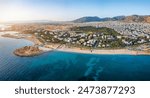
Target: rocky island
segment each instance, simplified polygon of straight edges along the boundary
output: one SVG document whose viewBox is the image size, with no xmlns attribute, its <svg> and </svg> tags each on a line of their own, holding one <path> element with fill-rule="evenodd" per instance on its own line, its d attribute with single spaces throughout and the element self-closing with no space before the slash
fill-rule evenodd
<svg viewBox="0 0 150 98">
<path fill-rule="evenodd" d="M 25 47 L 17 49 L 14 51 L 14 54 L 21 57 L 26 57 L 35 56 L 40 54 L 44 52 L 37 47 L 35 46 L 25 46 Z"/>
</svg>

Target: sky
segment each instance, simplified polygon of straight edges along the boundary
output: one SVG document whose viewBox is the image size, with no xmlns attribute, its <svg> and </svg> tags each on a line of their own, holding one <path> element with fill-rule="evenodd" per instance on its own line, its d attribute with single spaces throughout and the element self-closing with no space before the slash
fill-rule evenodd
<svg viewBox="0 0 150 98">
<path fill-rule="evenodd" d="M 150 15 L 150 0 L 0 0 L 0 22 L 3 21 L 7 21 L 26 20 L 44 20 L 63 21 L 68 21 L 76 19 L 81 17 L 88 16 L 108 17 L 110 17 L 122 15 L 136 15 L 134 14 L 141 15 Z"/>
</svg>

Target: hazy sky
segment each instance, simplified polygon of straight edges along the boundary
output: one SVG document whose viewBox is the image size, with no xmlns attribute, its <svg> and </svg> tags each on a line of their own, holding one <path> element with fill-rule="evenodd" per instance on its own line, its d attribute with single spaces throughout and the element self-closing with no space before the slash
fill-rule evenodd
<svg viewBox="0 0 150 98">
<path fill-rule="evenodd" d="M 120 15 L 131 15 L 135 14 L 144 15 L 150 15 L 150 0 L 0 0 L 0 21 L 4 21 L 21 20 L 61 20 L 63 21 L 70 20 L 85 16 L 93 16 L 106 17 L 110 17 Z"/>
</svg>

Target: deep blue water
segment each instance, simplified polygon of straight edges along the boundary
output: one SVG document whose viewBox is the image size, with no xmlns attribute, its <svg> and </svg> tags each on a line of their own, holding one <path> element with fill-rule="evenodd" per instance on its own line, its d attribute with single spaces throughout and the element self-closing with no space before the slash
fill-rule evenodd
<svg viewBox="0 0 150 98">
<path fill-rule="evenodd" d="M 14 81 L 19 80 L 29 80 L 34 81 L 32 80 L 38 81 L 36 80 L 47 81 L 53 80 L 58 81 L 64 81 L 64 80 L 68 81 L 89 80 L 96 80 L 105 81 L 103 80 L 110 81 L 110 80 L 117 81 L 129 81 L 136 80 L 134 81 L 141 80 L 150 80 L 150 56 L 146 56 L 142 55 L 138 56 L 132 55 L 93 55 L 89 54 L 71 53 L 57 51 L 45 53 L 41 55 L 33 57 L 18 57 L 13 54 L 13 51 L 17 48 L 19 48 L 26 45 L 30 45 L 34 44 L 26 40 L 4 38 L 0 38 L 0 80 L 9 80 Z"/>
</svg>

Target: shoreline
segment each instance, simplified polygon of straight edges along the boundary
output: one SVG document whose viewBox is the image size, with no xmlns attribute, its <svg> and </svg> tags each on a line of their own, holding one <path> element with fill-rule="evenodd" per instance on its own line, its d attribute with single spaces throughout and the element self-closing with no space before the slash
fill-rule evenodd
<svg viewBox="0 0 150 98">
<path fill-rule="evenodd" d="M 63 44 L 64 45 L 51 43 L 50 44 L 42 46 L 39 47 L 39 50 L 40 48 L 43 52 L 43 53 L 55 50 L 57 51 L 68 52 L 78 53 L 91 54 L 105 54 L 110 55 L 108 54 L 113 55 L 123 54 L 128 55 L 150 55 L 150 52 L 148 51 L 137 51 L 125 49 L 126 48 L 120 49 L 95 49 L 91 50 L 87 49 L 83 49 L 75 47 L 71 47 L 71 48 Z M 16 38 L 15 33 L 10 34 L 9 32 L 9 35 L 10 36 L 3 36 L 8 34 L 7 32 L 6 34 L 2 35 L 4 34 L 0 34 L 0 38 L 2 37 L 6 37 L 20 39 L 25 39 L 30 41 L 34 43 L 34 45 L 42 45 L 42 44 L 36 37 L 32 35 L 28 37 L 29 36 L 23 37 L 17 36 Z M 20 34 L 19 31 L 18 34 Z"/>
<path fill-rule="evenodd" d="M 120 55 L 118 54 L 122 55 L 120 54 L 125 55 L 150 55 L 150 53 L 143 51 L 133 51 L 126 49 L 121 49 L 107 50 L 102 49 L 96 50 L 97 49 L 93 50 L 92 49 L 92 53 L 90 50 L 84 49 L 82 50 L 78 48 L 65 48 L 63 49 L 57 49 L 55 50 L 60 51 L 64 52 L 62 51 L 67 52 L 79 53 L 88 54 L 101 54 L 106 55 L 104 54 L 109 55 Z"/>
<path fill-rule="evenodd" d="M 91 54 L 105 54 L 110 55 L 108 54 L 113 55 L 123 54 L 128 55 L 150 55 L 150 52 L 146 51 L 139 51 L 124 49 L 126 48 L 120 49 L 91 49 L 93 50 L 87 49 L 85 49 L 81 48 L 83 49 L 76 47 L 71 47 L 71 48 L 63 44 L 64 45 L 56 44 L 51 43 L 50 45 L 46 45 L 47 46 L 42 47 L 42 49 L 49 51 L 55 50 L 53 51 L 57 50 L 55 51 L 70 52 L 76 53 Z M 49 46 L 49 48 L 47 47 Z"/>
</svg>

